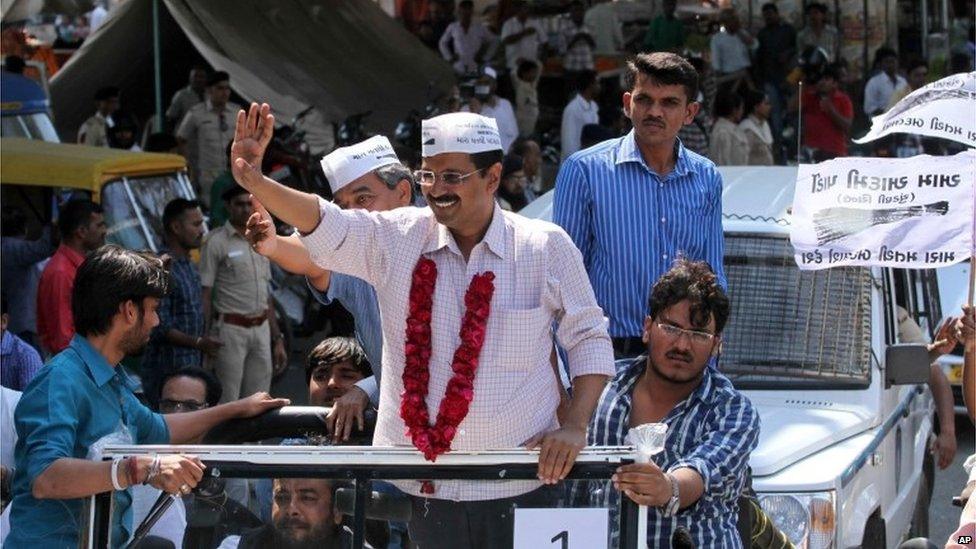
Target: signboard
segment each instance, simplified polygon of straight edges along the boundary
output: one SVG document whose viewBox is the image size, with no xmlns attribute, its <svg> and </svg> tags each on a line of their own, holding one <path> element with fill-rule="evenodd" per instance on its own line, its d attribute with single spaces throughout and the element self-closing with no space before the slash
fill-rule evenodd
<svg viewBox="0 0 976 549">
<path fill-rule="evenodd" d="M 514 516 L 514 549 L 593 549 L 606 548 L 608 544 L 609 526 L 609 510 L 605 508 L 580 508 L 540 509 L 516 508 Z"/>
<path fill-rule="evenodd" d="M 929 84 L 909 94 L 887 112 L 872 118 L 872 127 L 868 134 L 853 141 L 860 144 L 870 142 L 892 133 L 909 133 L 947 139 L 965 144 L 976 148 L 976 72 L 953 75 Z"/>
<path fill-rule="evenodd" d="M 974 254 L 974 232 L 976 228 L 976 151 L 969 150 L 950 157 L 918 156 L 906 159 L 842 158 L 814 165 L 801 165 L 798 170 L 794 197 L 791 236 L 799 269 L 814 270 L 844 265 L 883 266 L 909 268 L 932 268 L 961 262 Z"/>
</svg>

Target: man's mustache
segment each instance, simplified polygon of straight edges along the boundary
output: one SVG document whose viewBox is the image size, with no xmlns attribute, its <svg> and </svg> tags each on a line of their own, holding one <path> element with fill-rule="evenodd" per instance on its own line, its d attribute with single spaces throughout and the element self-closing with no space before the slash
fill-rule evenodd
<svg viewBox="0 0 976 549">
<path fill-rule="evenodd" d="M 665 356 L 671 360 L 682 361 L 688 363 L 690 363 L 694 360 L 691 354 L 679 351 L 672 350 L 667 352 Z"/>
</svg>

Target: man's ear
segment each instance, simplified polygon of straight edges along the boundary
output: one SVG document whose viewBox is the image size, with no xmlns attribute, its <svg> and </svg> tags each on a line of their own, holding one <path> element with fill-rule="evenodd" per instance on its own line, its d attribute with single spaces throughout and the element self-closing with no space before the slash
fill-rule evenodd
<svg viewBox="0 0 976 549">
<path fill-rule="evenodd" d="M 410 180 L 406 179 L 401 179 L 398 183 L 396 188 L 397 192 L 397 197 L 400 204 L 404 206 L 410 205 L 412 201 L 412 184 Z"/>
<path fill-rule="evenodd" d="M 701 108 L 701 104 L 696 101 L 690 101 L 687 106 L 686 115 L 684 122 L 685 125 L 692 123 L 699 112 Z"/>
<path fill-rule="evenodd" d="M 644 320 L 644 325 L 641 340 L 646 344 L 648 344 L 650 339 L 650 331 L 653 324 L 653 320 L 650 316 L 646 316 Z"/>
<path fill-rule="evenodd" d="M 127 300 L 119 305 L 119 312 L 122 316 L 124 322 L 128 325 L 134 325 L 138 322 L 139 314 L 139 309 L 134 300 Z"/>
<path fill-rule="evenodd" d="M 622 100 L 622 104 L 623 110 L 627 118 L 631 118 L 632 98 L 632 93 L 629 91 L 623 93 Z"/>
<path fill-rule="evenodd" d="M 502 167 L 501 163 L 495 163 L 489 168 L 487 177 L 488 181 L 488 190 L 492 195 L 497 191 L 500 185 L 500 178 Z"/>
</svg>

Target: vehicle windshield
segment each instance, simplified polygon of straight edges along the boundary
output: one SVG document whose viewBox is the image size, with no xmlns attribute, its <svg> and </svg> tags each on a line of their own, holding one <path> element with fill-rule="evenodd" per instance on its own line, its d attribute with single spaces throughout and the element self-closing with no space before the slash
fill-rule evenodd
<svg viewBox="0 0 976 549">
<path fill-rule="evenodd" d="M 871 326 L 871 276 L 868 269 L 857 267 L 838 267 L 816 271 L 800 271 L 794 260 L 792 248 L 787 238 L 726 234 L 725 266 L 731 302 L 731 315 L 723 334 L 723 350 L 719 367 L 738 387 L 758 389 L 772 388 L 826 386 L 833 388 L 862 387 L 870 382 Z"/>
<path fill-rule="evenodd" d="M 47 113 L 35 113 L 31 114 L 12 115 L 0 117 L 0 136 L 5 137 L 23 138 L 58 143 L 60 140 L 50 118 Z"/>
<path fill-rule="evenodd" d="M 162 221 L 163 210 L 168 202 L 178 197 L 192 198 L 177 173 L 167 174 L 114 181 L 105 186 L 102 191 L 101 202 L 108 227 L 107 241 L 129 249 L 158 251 L 164 243 Z"/>
</svg>

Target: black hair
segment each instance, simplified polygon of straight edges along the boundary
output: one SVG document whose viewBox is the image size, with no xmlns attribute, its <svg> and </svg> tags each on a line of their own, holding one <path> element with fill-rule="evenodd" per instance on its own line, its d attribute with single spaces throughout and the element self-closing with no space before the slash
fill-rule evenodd
<svg viewBox="0 0 976 549">
<path fill-rule="evenodd" d="M 743 99 L 739 94 L 729 90 L 723 90 L 716 94 L 713 107 L 713 117 L 715 118 L 731 116 L 737 108 L 743 107 Z"/>
<path fill-rule="evenodd" d="M 757 106 L 761 104 L 767 97 L 765 93 L 755 90 L 747 90 L 743 99 L 744 104 L 743 117 L 748 116 L 752 114 Z"/>
<path fill-rule="evenodd" d="M 884 60 L 891 57 L 898 58 L 897 52 L 892 48 L 886 46 L 882 46 L 876 50 L 875 55 L 874 64 L 878 65 Z"/>
<path fill-rule="evenodd" d="M 579 73 L 576 82 L 576 89 L 578 92 L 582 92 L 597 82 L 597 73 L 592 70 L 584 70 Z"/>
<path fill-rule="evenodd" d="M 687 60 L 676 54 L 668 52 L 657 52 L 653 53 L 641 53 L 628 61 L 625 85 L 627 90 L 634 90 L 640 74 L 652 79 L 654 83 L 661 85 L 679 85 L 684 86 L 688 102 L 693 102 L 698 97 L 699 77 L 698 73 Z"/>
<path fill-rule="evenodd" d="M 826 5 L 822 3 L 817 2 L 813 2 L 808 4 L 805 11 L 808 14 L 813 11 L 819 11 L 822 15 L 827 15 L 828 9 Z"/>
<path fill-rule="evenodd" d="M 104 212 L 101 206 L 86 199 L 73 199 L 66 202 L 59 211 L 58 221 L 58 225 L 62 240 L 66 240 L 78 229 L 87 225 L 91 220 L 92 214 L 100 214 Z"/>
<path fill-rule="evenodd" d="M 248 191 L 237 183 L 233 183 L 233 184 L 223 191 L 221 195 L 221 199 L 226 202 L 230 201 L 236 197 L 242 194 L 248 194 Z"/>
<path fill-rule="evenodd" d="M 532 138 L 526 137 L 520 137 L 515 140 L 510 148 L 509 152 L 516 154 L 520 156 L 525 157 L 527 152 L 529 142 L 535 142 Z"/>
<path fill-rule="evenodd" d="M 357 370 L 365 376 L 372 375 L 372 369 L 364 350 L 354 338 L 346 337 L 331 337 L 323 340 L 306 356 L 305 373 L 306 385 L 309 384 L 314 370 L 321 366 L 332 366 L 341 362 L 349 361 Z"/>
<path fill-rule="evenodd" d="M 26 228 L 27 218 L 23 210 L 18 206 L 5 205 L 0 212 L 0 236 L 9 237 L 23 236 L 26 232 Z"/>
<path fill-rule="evenodd" d="M 473 1 L 471 0 L 461 0 L 457 5 L 458 9 L 465 8 L 469 8 L 473 9 Z"/>
<path fill-rule="evenodd" d="M 81 336 L 101 335 L 109 331 L 114 317 L 123 303 L 132 300 L 142 312 L 143 299 L 151 297 L 161 299 L 168 293 L 170 277 L 161 259 L 152 254 L 132 251 L 113 245 L 105 245 L 88 256 L 78 269 L 72 292 L 72 312 L 75 330 Z"/>
<path fill-rule="evenodd" d="M 730 302 L 724 291 L 718 283 L 718 279 L 708 263 L 704 261 L 694 261 L 680 256 L 673 264 L 670 270 L 663 275 L 654 285 L 649 300 L 649 316 L 655 320 L 662 312 L 685 299 L 690 302 L 690 319 L 695 328 L 702 328 L 706 326 L 710 318 L 715 321 L 715 334 L 721 334 L 728 319 L 730 311 Z"/>
<path fill-rule="evenodd" d="M 113 86 L 106 86 L 98 89 L 94 95 L 94 101 L 103 101 L 108 100 L 114 98 L 118 98 L 120 94 L 120 88 Z"/>
<path fill-rule="evenodd" d="M 822 70 L 819 76 L 818 81 L 823 78 L 828 77 L 833 79 L 839 83 L 841 80 L 841 71 L 843 66 L 840 62 L 829 64 Z"/>
<path fill-rule="evenodd" d="M 761 8 L 761 13 L 764 13 L 768 11 L 772 11 L 778 13 L 778 8 L 775 3 L 771 2 L 766 2 L 768 3 L 763 4 Z"/>
<path fill-rule="evenodd" d="M 4 63 L 4 69 L 8 72 L 15 74 L 23 74 L 26 67 L 25 61 L 21 56 L 11 55 L 5 58 Z"/>
<path fill-rule="evenodd" d="M 486 176 L 488 169 L 495 165 L 503 162 L 504 154 L 500 148 L 496 150 L 487 151 L 476 153 L 471 153 L 470 158 L 475 167 L 480 173 L 482 177 Z"/>
<path fill-rule="evenodd" d="M 215 85 L 221 82 L 230 80 L 229 74 L 225 71 L 216 71 L 208 74 L 207 86 L 210 87 Z"/>
<path fill-rule="evenodd" d="M 926 60 L 920 56 L 915 55 L 910 58 L 906 64 L 905 68 L 906 70 L 906 74 L 910 73 L 914 70 L 919 67 L 923 67 L 928 68 L 928 64 Z"/>
<path fill-rule="evenodd" d="M 146 152 L 155 152 L 168 153 L 178 146 L 175 138 L 172 134 L 159 132 L 160 133 L 153 133 L 148 136 L 145 149 Z"/>
<path fill-rule="evenodd" d="M 522 60 L 518 65 L 516 72 L 517 76 L 521 77 L 528 72 L 539 67 L 538 63 L 534 61 L 530 60 Z"/>
<path fill-rule="evenodd" d="M 184 212 L 200 207 L 199 201 L 182 198 L 176 198 L 169 202 L 165 207 L 163 213 L 162 220 L 164 232 L 169 233 L 171 224 L 183 216 Z"/>
<path fill-rule="evenodd" d="M 186 377 L 199 380 L 204 383 L 206 390 L 206 394 L 205 399 L 208 406 L 212 407 L 218 404 L 222 395 L 222 387 L 220 381 L 216 378 L 214 374 L 198 366 L 184 366 L 175 370 L 164 373 L 160 379 L 157 393 L 154 397 L 154 401 L 157 406 L 162 396 L 163 389 L 169 380 L 180 377 Z"/>
</svg>

